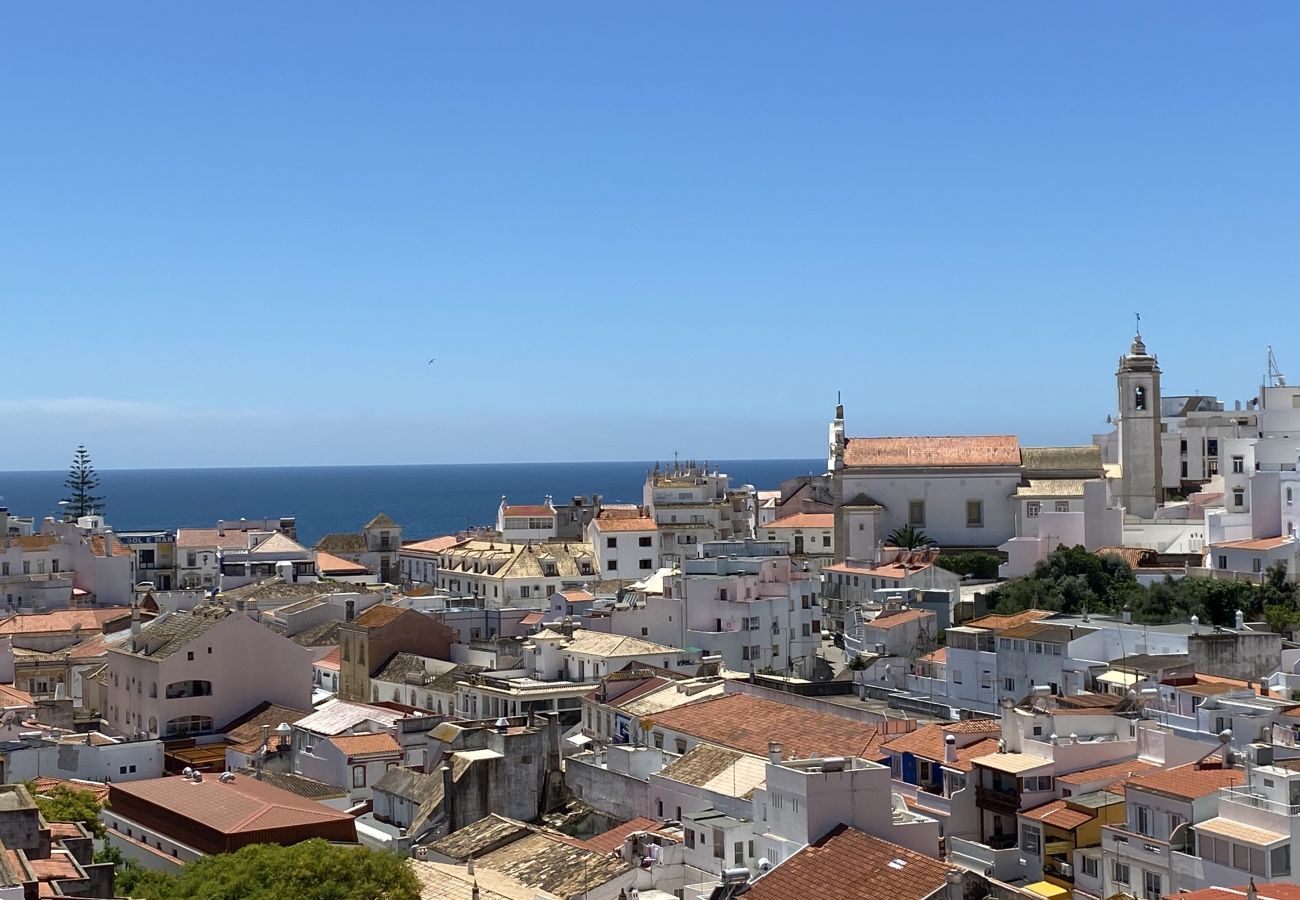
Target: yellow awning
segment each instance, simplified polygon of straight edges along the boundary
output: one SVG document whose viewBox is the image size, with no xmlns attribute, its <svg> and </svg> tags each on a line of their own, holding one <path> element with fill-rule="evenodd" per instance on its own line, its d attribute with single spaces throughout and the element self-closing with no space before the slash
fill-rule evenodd
<svg viewBox="0 0 1300 900">
<path fill-rule="evenodd" d="M 1056 898 L 1067 897 L 1072 893 L 1068 890 L 1046 881 L 1040 881 L 1027 885 L 1025 889 L 1050 900 L 1056 900 Z"/>
<path fill-rule="evenodd" d="M 1141 680 L 1141 676 L 1132 673 L 1113 671 L 1109 671 L 1095 678 L 1097 681 L 1106 683 L 1119 685 L 1127 687 L 1132 685 Z"/>
</svg>

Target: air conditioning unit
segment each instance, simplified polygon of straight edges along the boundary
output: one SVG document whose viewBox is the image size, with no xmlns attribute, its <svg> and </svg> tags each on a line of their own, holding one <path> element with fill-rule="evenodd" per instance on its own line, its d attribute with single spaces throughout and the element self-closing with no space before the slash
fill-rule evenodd
<svg viewBox="0 0 1300 900">
<path fill-rule="evenodd" d="M 1071 879 L 1073 878 L 1073 866 L 1070 864 L 1059 864 L 1059 873 L 1062 878 Z"/>
</svg>

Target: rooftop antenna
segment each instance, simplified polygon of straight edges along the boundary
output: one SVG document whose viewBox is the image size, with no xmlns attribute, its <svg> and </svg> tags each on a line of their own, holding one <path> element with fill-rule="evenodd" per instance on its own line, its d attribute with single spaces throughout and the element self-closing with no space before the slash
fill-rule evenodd
<svg viewBox="0 0 1300 900">
<path fill-rule="evenodd" d="M 1135 312 L 1135 334 L 1140 334 L 1140 313 Z"/>
<path fill-rule="evenodd" d="M 1274 354 L 1273 349 L 1270 344 L 1267 349 L 1267 367 L 1268 365 L 1267 378 L 1268 386 L 1272 387 L 1277 386 L 1286 386 L 1285 376 L 1281 371 Z"/>
</svg>

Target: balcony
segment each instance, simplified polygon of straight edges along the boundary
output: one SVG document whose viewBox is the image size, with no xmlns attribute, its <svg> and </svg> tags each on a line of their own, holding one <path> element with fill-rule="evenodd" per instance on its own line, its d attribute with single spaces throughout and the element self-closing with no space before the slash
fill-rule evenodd
<svg viewBox="0 0 1300 900">
<path fill-rule="evenodd" d="M 981 808 L 996 813 L 1014 816 L 1019 812 L 1019 794 L 1013 790 L 997 789 L 976 785 L 976 805 Z"/>
</svg>

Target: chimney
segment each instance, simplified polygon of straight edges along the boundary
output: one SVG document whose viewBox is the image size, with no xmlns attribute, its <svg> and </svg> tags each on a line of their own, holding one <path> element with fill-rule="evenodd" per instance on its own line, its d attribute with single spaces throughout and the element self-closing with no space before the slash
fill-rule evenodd
<svg viewBox="0 0 1300 900">
<path fill-rule="evenodd" d="M 949 870 L 945 873 L 946 893 L 946 900 L 962 900 L 963 896 L 962 885 L 963 878 L 961 869 L 954 868 Z"/>
<path fill-rule="evenodd" d="M 133 605 L 131 609 L 131 621 L 130 628 L 132 636 L 140 634 L 141 628 L 141 615 L 139 605 Z"/>
<path fill-rule="evenodd" d="M 355 600 L 350 599 L 345 601 L 345 622 L 352 622 L 355 618 Z"/>
<path fill-rule="evenodd" d="M 246 609 L 246 603 L 245 599 L 241 597 L 236 599 L 236 610 L 243 613 Z"/>
<path fill-rule="evenodd" d="M 957 762 L 956 741 L 955 735 L 948 733 L 945 737 L 945 763 L 950 764 L 954 764 Z"/>
<path fill-rule="evenodd" d="M 466 860 L 466 868 L 467 874 L 471 876 L 475 874 L 475 865 L 472 852 Z"/>
<path fill-rule="evenodd" d="M 1130 607 L 1126 605 L 1122 611 L 1122 619 L 1123 623 L 1127 624 L 1131 624 L 1131 611 Z"/>
<path fill-rule="evenodd" d="M 470 900 L 480 900 L 480 890 L 476 880 L 472 884 Z M 472 861 L 471 863 L 471 869 L 472 867 Z"/>
<path fill-rule="evenodd" d="M 781 761 L 781 755 L 782 747 L 781 743 L 774 741 L 769 741 L 768 754 L 769 762 L 774 765 L 779 765 Z"/>
<path fill-rule="evenodd" d="M 1245 623 L 1244 622 L 1244 614 L 1242 610 L 1239 609 L 1235 611 L 1234 624 L 1235 629 L 1239 631 L 1244 630 Z"/>
</svg>

